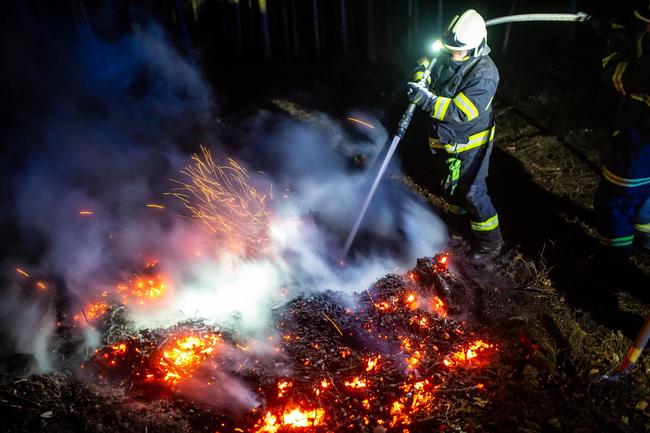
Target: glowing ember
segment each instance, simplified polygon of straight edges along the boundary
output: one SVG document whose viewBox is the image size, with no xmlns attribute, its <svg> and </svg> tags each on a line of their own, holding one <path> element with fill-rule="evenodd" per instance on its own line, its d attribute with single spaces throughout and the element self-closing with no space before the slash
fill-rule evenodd
<svg viewBox="0 0 650 433">
<path fill-rule="evenodd" d="M 376 357 L 371 358 L 367 360 L 366 372 L 371 372 L 377 370 L 379 361 L 381 359 L 381 355 L 377 355 Z"/>
<path fill-rule="evenodd" d="M 95 303 L 89 304 L 83 309 L 84 316 L 88 321 L 92 321 L 98 318 L 103 316 L 108 310 L 110 306 L 105 302 L 101 301 Z"/>
<path fill-rule="evenodd" d="M 285 392 L 288 388 L 292 387 L 293 383 L 288 381 L 282 381 L 277 384 L 278 389 L 278 396 L 279 398 L 283 397 Z"/>
<path fill-rule="evenodd" d="M 127 305 L 133 302 L 143 305 L 148 301 L 160 298 L 164 295 L 166 288 L 166 284 L 161 274 L 154 274 L 154 270 L 158 263 L 150 263 L 144 268 L 145 275 L 137 275 L 125 284 L 120 284 L 116 286 L 116 291 L 122 303 Z"/>
<path fill-rule="evenodd" d="M 389 303 L 385 301 L 380 301 L 382 302 L 375 303 L 374 305 L 377 310 L 384 312 L 389 312 L 394 310 L 394 306 Z"/>
<path fill-rule="evenodd" d="M 201 364 L 204 361 L 214 354 L 217 345 L 223 341 L 221 334 L 215 333 L 208 333 L 201 335 L 195 334 L 172 336 L 160 351 L 162 355 L 158 358 L 158 367 L 164 376 L 163 380 L 171 384 L 176 384 L 189 377 Z"/>
<path fill-rule="evenodd" d="M 230 158 L 227 166 L 217 166 L 209 150 L 201 145 L 201 156 L 194 154 L 192 158 L 193 164 L 186 167 L 180 172 L 188 178 L 186 182 L 176 181 L 180 186 L 171 194 L 179 199 L 190 213 L 190 217 L 209 232 L 226 240 L 233 252 L 250 251 L 255 252 L 263 248 L 269 238 L 267 233 L 271 215 L 266 209 L 265 203 L 267 196 L 259 194 L 249 183 L 249 176 L 246 170 Z"/>
<path fill-rule="evenodd" d="M 432 308 L 433 312 L 434 313 L 440 317 L 447 317 L 447 309 L 445 304 L 442 299 L 437 296 L 434 296 L 432 304 Z"/>
<path fill-rule="evenodd" d="M 324 425 L 325 411 L 320 408 L 308 410 L 304 410 L 299 408 L 289 408 L 283 412 L 282 416 L 276 416 L 271 411 L 267 412 L 263 420 L 261 420 L 261 426 L 255 431 L 258 433 L 274 433 L 284 428 L 289 428 L 293 429 L 319 426 Z"/>
<path fill-rule="evenodd" d="M 496 350 L 496 348 L 493 344 L 489 344 L 481 340 L 476 340 L 467 347 L 455 352 L 448 356 L 443 360 L 443 364 L 448 367 L 462 366 L 467 367 L 478 366 L 482 365 L 487 361 L 483 358 L 490 353 L 490 349 Z"/>
<path fill-rule="evenodd" d="M 368 380 L 357 377 L 353 377 L 352 381 L 345 381 L 344 384 L 346 387 L 355 389 L 366 388 L 368 385 Z"/>
</svg>

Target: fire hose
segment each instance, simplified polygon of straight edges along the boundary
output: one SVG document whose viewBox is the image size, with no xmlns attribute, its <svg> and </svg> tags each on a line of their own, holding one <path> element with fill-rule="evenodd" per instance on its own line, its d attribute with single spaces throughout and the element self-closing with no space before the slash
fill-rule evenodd
<svg viewBox="0 0 650 433">
<path fill-rule="evenodd" d="M 360 211 L 350 231 L 343 248 L 339 263 L 344 263 L 348 253 L 371 201 L 395 151 L 400 141 L 404 136 L 410 124 L 417 106 L 411 102 L 402 116 L 385 157 L 377 173 Z M 514 15 L 497 18 L 486 21 L 486 26 L 517 22 L 537 22 L 541 21 L 546 22 L 583 22 L 589 19 L 589 15 L 583 12 L 579 12 L 575 14 L 540 13 L 532 14 Z M 424 73 L 419 83 L 425 85 L 428 78 L 432 71 L 437 59 L 434 58 L 429 64 Z M 440 41 L 434 42 L 434 50 L 440 49 Z"/>
</svg>

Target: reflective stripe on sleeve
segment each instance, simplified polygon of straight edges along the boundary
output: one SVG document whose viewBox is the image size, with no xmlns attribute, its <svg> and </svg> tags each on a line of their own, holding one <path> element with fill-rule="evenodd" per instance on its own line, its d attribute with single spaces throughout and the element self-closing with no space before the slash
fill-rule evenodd
<svg viewBox="0 0 650 433">
<path fill-rule="evenodd" d="M 432 112 L 431 117 L 438 120 L 443 121 L 448 108 L 450 104 L 451 100 L 450 98 L 444 97 L 439 96 L 436 100 L 434 104 L 434 108 Z"/>
<path fill-rule="evenodd" d="M 601 245 L 613 247 L 623 247 L 632 245 L 634 239 L 634 235 L 622 237 L 612 238 L 608 238 L 599 234 L 598 239 Z"/>
<path fill-rule="evenodd" d="M 613 84 L 617 91 L 625 95 L 626 93 L 623 84 L 622 80 L 622 76 L 628 66 L 628 62 L 620 62 L 616 67 L 615 71 L 612 77 Z"/>
<path fill-rule="evenodd" d="M 495 133 L 495 127 L 493 126 L 492 128 L 479 132 L 468 137 L 468 142 L 465 144 L 442 144 L 439 139 L 429 138 L 429 144 L 431 149 L 443 149 L 450 153 L 457 153 L 467 151 L 483 145 L 493 140 Z"/>
<path fill-rule="evenodd" d="M 466 116 L 468 122 L 478 117 L 479 113 L 477 108 L 463 92 L 460 92 L 453 100 L 456 105 Z"/>
<path fill-rule="evenodd" d="M 645 233 L 650 233 L 650 223 L 646 223 L 648 224 L 635 224 L 634 227 L 637 231 Z"/>
<path fill-rule="evenodd" d="M 608 56 L 602 59 L 602 65 L 604 69 L 607 65 L 612 59 L 614 57 L 620 53 L 618 52 L 614 52 Z"/>
<path fill-rule="evenodd" d="M 499 227 L 498 215 L 495 214 L 494 216 L 486 220 L 481 222 L 477 222 L 471 221 L 471 229 L 474 231 L 490 231 L 495 229 Z"/>
<path fill-rule="evenodd" d="M 628 188 L 638 187 L 650 184 L 650 177 L 633 179 L 620 177 L 614 174 L 605 167 L 603 167 L 602 172 L 603 175 L 606 180 L 616 185 Z"/>
<path fill-rule="evenodd" d="M 417 71 L 414 73 L 413 80 L 413 81 L 417 82 L 421 81 L 425 73 L 425 71 Z M 427 84 L 431 84 L 431 79 L 430 75 L 427 75 L 426 82 Z"/>
<path fill-rule="evenodd" d="M 629 96 L 631 97 L 631 99 L 641 102 L 650 107 L 650 95 L 646 94 L 633 94 Z"/>
</svg>

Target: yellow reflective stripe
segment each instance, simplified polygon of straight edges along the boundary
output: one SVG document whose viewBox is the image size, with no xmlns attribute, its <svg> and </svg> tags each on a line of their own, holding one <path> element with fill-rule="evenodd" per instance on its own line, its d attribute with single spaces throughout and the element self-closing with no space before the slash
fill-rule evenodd
<svg viewBox="0 0 650 433">
<path fill-rule="evenodd" d="M 423 76 L 425 75 L 425 71 L 417 71 L 414 73 L 413 80 L 414 81 L 418 82 L 422 80 Z M 426 79 L 427 84 L 430 84 L 431 82 L 431 78 L 429 74 L 427 74 Z"/>
<path fill-rule="evenodd" d="M 426 68 L 429 66 L 430 62 L 430 61 L 427 57 L 423 57 L 419 59 L 418 58 L 417 64 L 425 67 Z"/>
<path fill-rule="evenodd" d="M 637 231 L 645 233 L 650 233 L 650 223 L 646 223 L 648 224 L 635 224 L 634 227 Z"/>
<path fill-rule="evenodd" d="M 475 231 L 490 231 L 495 229 L 499 227 L 498 215 L 495 214 L 494 216 L 482 222 L 477 222 L 471 221 L 471 229 Z"/>
<path fill-rule="evenodd" d="M 646 33 L 647 32 L 641 32 L 638 37 L 636 41 L 637 54 L 637 58 L 641 58 L 643 55 L 643 39 Z"/>
<path fill-rule="evenodd" d="M 617 66 L 613 75 L 612 79 L 614 86 L 616 90 L 625 95 L 625 91 L 622 80 L 622 76 L 628 66 L 628 62 L 620 62 Z"/>
<path fill-rule="evenodd" d="M 258 0 L 258 2 L 260 13 L 265 14 L 267 13 L 267 4 L 266 0 Z"/>
<path fill-rule="evenodd" d="M 636 100 L 650 106 L 650 95 L 644 94 L 633 94 L 629 96 L 634 100 Z"/>
<path fill-rule="evenodd" d="M 467 121 L 470 121 L 478 117 L 479 113 L 477 108 L 467 97 L 463 92 L 460 92 L 453 100 L 456 105 L 463 111 L 467 118 Z"/>
<path fill-rule="evenodd" d="M 452 99 L 445 97 L 438 97 L 434 104 L 434 108 L 432 112 L 431 117 L 438 120 L 443 121 L 446 113 Z"/>
<path fill-rule="evenodd" d="M 491 104 L 493 101 L 493 97 L 491 97 L 485 109 L 485 111 L 488 111 L 489 107 L 490 109 Z"/>
<path fill-rule="evenodd" d="M 614 174 L 605 167 L 602 168 L 602 173 L 606 180 L 616 185 L 629 188 L 643 186 L 650 183 L 650 177 L 633 179 L 620 177 Z"/>
<path fill-rule="evenodd" d="M 443 149 L 450 153 L 454 152 L 457 153 L 467 151 L 481 146 L 494 139 L 495 131 L 494 125 L 492 128 L 472 135 L 468 137 L 468 142 L 465 144 L 442 144 L 439 139 L 429 138 L 429 142 L 430 148 L 437 149 Z"/>
<path fill-rule="evenodd" d="M 624 25 L 616 23 L 612 23 L 611 26 L 612 29 L 624 29 L 627 27 Z"/>
<path fill-rule="evenodd" d="M 614 52 L 608 56 L 602 59 L 603 66 L 604 69 L 606 66 L 613 57 L 619 54 L 619 52 Z"/>
<path fill-rule="evenodd" d="M 640 14 L 638 10 L 635 10 L 634 12 L 634 16 L 638 19 L 644 22 L 649 23 L 650 23 L 650 18 L 647 18 Z"/>
<path fill-rule="evenodd" d="M 642 353 L 642 348 L 636 347 L 637 346 L 630 348 L 627 355 L 626 354 L 626 359 L 632 364 L 636 364 Z"/>
<path fill-rule="evenodd" d="M 599 234 L 598 239 L 601 244 L 605 246 L 620 247 L 632 245 L 634 239 L 634 235 L 624 237 L 612 238 L 608 238 Z"/>
</svg>

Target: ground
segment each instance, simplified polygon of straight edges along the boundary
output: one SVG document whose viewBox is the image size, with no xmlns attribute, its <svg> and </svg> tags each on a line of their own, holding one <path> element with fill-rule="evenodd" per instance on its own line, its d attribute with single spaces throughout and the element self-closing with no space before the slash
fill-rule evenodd
<svg viewBox="0 0 650 433">
<path fill-rule="evenodd" d="M 582 432 L 605 431 L 639 432 L 650 431 L 650 357 L 644 356 L 631 374 L 618 381 L 600 380 L 600 376 L 613 374 L 649 311 L 647 285 L 613 288 L 614 299 L 590 293 L 590 277 L 580 273 L 596 248 L 590 202 L 598 180 L 598 156 L 609 135 L 598 106 L 597 80 L 588 81 L 581 91 L 566 92 L 567 76 L 557 77 L 559 69 L 536 68 L 517 75 L 504 70 L 504 83 L 495 104 L 498 126 L 489 187 L 501 217 L 507 248 L 502 256 L 487 268 L 464 262 L 463 222 L 429 188 L 425 169 L 407 160 L 420 150 L 404 150 L 405 173 L 391 176 L 391 181 L 410 187 L 429 201 L 451 227 L 450 270 L 431 270 L 438 259 L 425 258 L 413 264 L 415 279 L 408 280 L 408 274 L 383 276 L 369 291 L 358 290 L 359 310 L 346 311 L 347 303 L 337 292 L 298 298 L 274 312 L 277 329 L 290 337 L 279 344 L 288 358 L 287 365 L 227 366 L 266 398 L 263 406 L 245 414 L 227 412 L 161 387 L 139 383 L 130 372 L 115 376 L 95 356 L 84 365 L 92 374 L 79 375 L 74 370 L 22 378 L 16 374 L 22 362 L 19 355 L 4 356 L 0 400 L 4 413 L 0 425 L 5 432 L 136 432 L 254 431 L 262 428 L 264 416 L 283 404 L 282 397 L 274 397 L 283 376 L 292 381 L 293 398 L 328 407 L 325 418 L 348 421 L 313 428 L 318 431 L 445 431 Z M 327 104 L 327 83 L 309 102 L 299 96 L 286 97 L 280 84 L 274 93 L 255 95 L 253 107 L 284 111 L 305 122 L 313 122 L 312 111 L 327 111 L 336 117 L 345 107 Z M 364 374 L 365 361 L 385 351 L 384 360 L 372 379 L 382 381 L 369 386 L 369 403 L 347 391 L 312 394 L 321 379 L 341 388 L 349 372 Z M 395 311 L 384 312 L 377 308 L 380 299 L 396 305 L 410 289 L 422 297 L 441 294 L 451 317 L 398 305 Z M 455 350 L 480 338 L 494 345 L 475 368 L 444 368 Z M 121 334 L 105 341 L 106 348 L 126 338 L 147 354 L 164 342 L 165 329 L 138 333 L 119 321 Z M 417 374 L 403 367 L 416 353 L 396 334 L 398 330 L 428 353 Z M 360 342 L 354 335 L 372 330 L 389 341 L 388 348 Z M 647 278 L 649 258 L 637 251 L 634 260 L 642 282 Z M 422 125 L 415 123 L 404 144 L 414 149 L 422 138 Z M 412 407 L 408 421 L 398 416 L 393 401 Z M 242 106 L 224 110 L 222 122 L 242 116 Z M 416 314 L 436 332 L 424 332 L 413 325 Z M 416 407 L 416 396 L 431 392 L 435 399 Z M 396 122 L 389 105 L 384 118 L 388 127 Z M 204 323 L 186 323 L 186 328 L 209 330 Z M 608 314 L 599 314 L 599 306 L 612 301 Z M 238 336 L 222 335 L 223 340 L 235 344 Z M 346 99 L 355 100 L 352 90 Z M 342 356 L 341 347 L 351 352 Z"/>
</svg>

